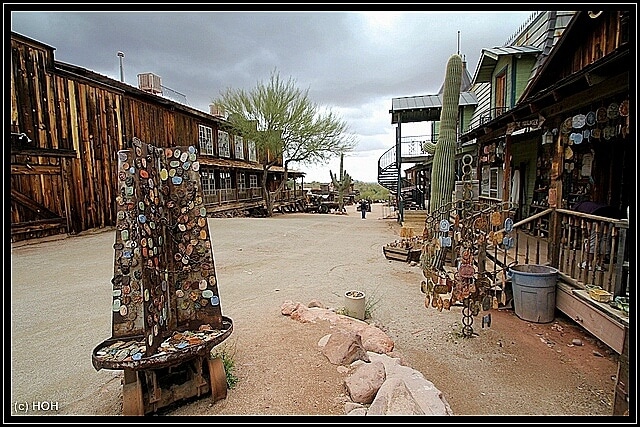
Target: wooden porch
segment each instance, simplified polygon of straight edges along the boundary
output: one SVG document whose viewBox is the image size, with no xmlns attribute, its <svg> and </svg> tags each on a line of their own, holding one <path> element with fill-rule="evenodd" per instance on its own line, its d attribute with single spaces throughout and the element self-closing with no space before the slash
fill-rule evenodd
<svg viewBox="0 0 640 427">
<path fill-rule="evenodd" d="M 600 288 L 611 294 L 611 301 L 615 302 L 616 297 L 629 298 L 629 254 L 627 238 L 628 220 L 619 220 L 562 209 L 549 209 L 514 224 L 513 234 L 515 241 L 514 247 L 506 251 L 502 245 L 487 244 L 485 268 L 496 285 L 503 285 L 509 274 L 502 276 L 504 269 L 517 264 L 537 264 L 550 266 L 558 269 L 558 282 L 556 292 L 556 308 L 572 319 L 618 353 L 622 354 L 629 324 L 628 312 L 607 302 L 600 302 L 590 298 L 589 289 Z"/>
</svg>

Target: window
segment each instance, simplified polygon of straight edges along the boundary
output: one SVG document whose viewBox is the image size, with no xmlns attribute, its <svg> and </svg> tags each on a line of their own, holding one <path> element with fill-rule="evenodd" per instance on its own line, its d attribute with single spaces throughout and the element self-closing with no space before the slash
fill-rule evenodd
<svg viewBox="0 0 640 427">
<path fill-rule="evenodd" d="M 257 175 L 250 175 L 250 188 L 257 188 L 258 186 L 258 184 Z"/>
<path fill-rule="evenodd" d="M 220 185 L 221 189 L 230 189 L 232 188 L 231 181 L 231 176 L 230 172 L 220 172 Z"/>
<path fill-rule="evenodd" d="M 206 195 L 213 194 L 215 191 L 215 180 L 213 171 L 209 169 L 200 169 L 200 176 L 203 194 Z"/>
<path fill-rule="evenodd" d="M 243 191 L 244 190 L 246 189 L 246 177 L 244 173 L 239 173 L 238 176 L 238 189 Z"/>
<path fill-rule="evenodd" d="M 229 133 L 224 131 L 218 130 L 218 151 L 220 157 L 230 157 L 230 148 Z"/>
<path fill-rule="evenodd" d="M 481 192 L 483 196 L 487 196 L 493 198 L 502 198 L 502 183 L 503 171 L 501 167 L 495 167 L 483 166 L 482 173 Z"/>
<path fill-rule="evenodd" d="M 248 157 L 249 161 L 250 161 L 257 162 L 256 147 L 255 141 L 249 140 L 248 143 Z"/>
<path fill-rule="evenodd" d="M 201 154 L 214 155 L 213 145 L 212 128 L 204 125 L 199 125 L 199 145 Z"/>
<path fill-rule="evenodd" d="M 238 159 L 244 159 L 244 144 L 243 137 L 239 136 L 235 136 L 234 138 L 235 152 L 235 158 Z"/>
</svg>

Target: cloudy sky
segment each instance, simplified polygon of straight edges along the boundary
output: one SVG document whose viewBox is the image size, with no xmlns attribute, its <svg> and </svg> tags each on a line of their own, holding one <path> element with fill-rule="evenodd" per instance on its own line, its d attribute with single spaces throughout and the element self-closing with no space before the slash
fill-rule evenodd
<svg viewBox="0 0 640 427">
<path fill-rule="evenodd" d="M 344 166 L 354 180 L 377 182 L 377 162 L 381 155 L 394 145 L 395 126 L 391 125 L 391 99 L 397 97 L 436 94 L 442 85 L 446 63 L 450 55 L 459 52 L 466 61 L 469 73 L 473 77 L 482 49 L 501 46 L 527 21 L 533 11 L 502 4 L 465 9 L 467 5 L 439 5 L 447 10 L 427 12 L 400 8 L 387 10 L 306 8 L 276 11 L 268 10 L 257 11 L 242 5 L 227 5 L 227 10 L 188 10 L 189 5 L 168 6 L 161 12 L 149 12 L 149 4 L 128 6 L 124 9 L 82 9 L 82 5 L 73 5 L 73 10 L 56 10 L 54 5 L 28 5 L 28 11 L 18 11 L 19 5 L 5 9 L 5 18 L 10 12 L 11 30 L 54 47 L 56 60 L 83 67 L 115 79 L 120 80 L 120 62 L 117 52 L 124 51 L 123 65 L 125 82 L 137 87 L 137 74 L 149 72 L 161 76 L 166 95 L 207 113 L 210 105 L 226 88 L 252 90 L 258 82 L 267 82 L 272 71 L 276 70 L 283 79 L 292 78 L 299 89 L 307 90 L 312 101 L 337 113 L 346 123 L 358 142 L 357 147 L 345 157 Z M 339 171 L 339 158 L 326 164 L 293 166 L 307 173 L 305 181 L 330 182 L 330 173 Z M 403 125 L 403 135 L 424 135 L 425 124 Z"/>
</svg>

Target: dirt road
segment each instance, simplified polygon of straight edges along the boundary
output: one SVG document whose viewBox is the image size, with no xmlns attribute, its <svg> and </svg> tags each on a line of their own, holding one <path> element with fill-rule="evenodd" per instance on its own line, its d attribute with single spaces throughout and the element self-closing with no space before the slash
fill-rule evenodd
<svg viewBox="0 0 640 427">
<path fill-rule="evenodd" d="M 162 412 L 168 415 L 335 415 L 344 414 L 345 391 L 343 386 L 344 376 L 317 349 L 318 340 L 331 331 L 328 324 L 302 324 L 279 313 L 284 300 L 306 303 L 316 298 L 331 307 L 342 307 L 344 292 L 354 289 L 363 291 L 374 305 L 372 320 L 391 337 L 405 364 L 420 371 L 441 390 L 456 415 L 611 415 L 618 356 L 562 315 L 550 324 L 534 324 L 521 320 L 511 311 L 492 310 L 492 327 L 482 329 L 480 316 L 474 320 L 475 338 L 461 338 L 461 307 L 453 306 L 450 312 L 426 309 L 420 288 L 421 268 L 383 258 L 382 246 L 399 238 L 399 227 L 395 220 L 382 219 L 383 205 L 375 205 L 364 221 L 351 205 L 347 215 L 294 213 L 265 218 L 209 219 L 222 311 L 234 321 L 234 331 L 223 344 L 233 349 L 238 383 L 225 400 L 213 404 L 210 398 L 195 399 Z M 122 414 L 122 371 L 94 370 L 90 360 L 93 348 L 110 336 L 114 230 L 109 230 L 30 244 L 14 244 L 11 250 L 11 407 L 4 410 L 12 415 L 87 415 L 115 416 Z M 572 339 L 580 339 L 583 345 L 572 345 Z"/>
</svg>

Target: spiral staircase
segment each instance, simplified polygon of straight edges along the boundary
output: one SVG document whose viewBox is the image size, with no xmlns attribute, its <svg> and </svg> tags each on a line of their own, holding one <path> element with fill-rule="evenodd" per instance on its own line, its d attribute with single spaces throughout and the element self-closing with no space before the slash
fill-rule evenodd
<svg viewBox="0 0 640 427">
<path fill-rule="evenodd" d="M 400 179 L 400 169 L 397 162 L 396 147 L 395 145 L 382 154 L 378 161 L 378 183 L 389 190 L 392 195 L 397 197 L 399 183 L 402 197 L 403 206 L 406 208 L 425 209 L 424 203 L 426 190 L 423 182 L 414 183 L 403 177 Z M 431 157 L 422 148 L 422 144 L 426 137 L 406 137 L 401 142 L 401 154 L 400 165 L 409 164 L 427 163 Z M 435 138 L 430 136 L 429 139 Z"/>
</svg>

